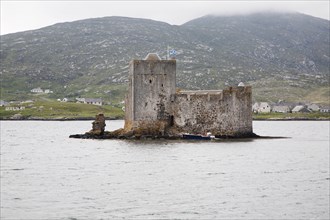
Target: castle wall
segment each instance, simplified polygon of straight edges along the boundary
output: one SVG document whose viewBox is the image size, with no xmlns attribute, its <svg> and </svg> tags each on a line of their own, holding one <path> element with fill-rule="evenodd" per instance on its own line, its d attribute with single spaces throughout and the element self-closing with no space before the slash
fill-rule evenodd
<svg viewBox="0 0 330 220">
<path fill-rule="evenodd" d="M 172 102 L 175 93 L 176 79 L 176 60 L 134 60 L 130 62 L 129 72 L 129 90 L 126 98 L 125 117 L 125 130 L 131 130 L 136 128 L 150 134 L 159 132 L 163 133 L 169 122 L 171 113 L 171 96 L 172 98 Z"/>
<path fill-rule="evenodd" d="M 247 136 L 252 134 L 252 91 L 250 86 L 246 86 L 244 87 L 231 87 L 221 91 L 191 91 L 181 92 L 176 94 L 175 104 L 173 105 L 174 125 L 178 132 L 194 133 L 194 134 L 210 132 L 214 135 L 223 136 Z"/>
</svg>

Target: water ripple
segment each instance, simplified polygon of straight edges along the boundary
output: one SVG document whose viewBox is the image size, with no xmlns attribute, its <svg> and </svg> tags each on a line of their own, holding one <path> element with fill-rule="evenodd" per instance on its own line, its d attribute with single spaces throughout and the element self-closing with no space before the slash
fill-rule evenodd
<svg viewBox="0 0 330 220">
<path fill-rule="evenodd" d="M 108 140 L 102 141 L 69 139 L 67 135 L 75 133 L 83 128 L 88 131 L 91 121 L 84 122 L 2 122 L 1 151 L 1 219 L 66 219 L 70 220 L 93 219 L 281 219 L 329 219 L 329 127 L 327 122 L 258 122 L 254 124 L 256 133 L 262 135 L 290 136 L 290 139 L 216 142 L 152 141 L 134 141 Z M 114 127 L 120 127 L 122 122 L 110 121 Z M 29 128 L 38 126 L 38 131 Z M 309 136 L 311 130 L 315 135 Z"/>
</svg>

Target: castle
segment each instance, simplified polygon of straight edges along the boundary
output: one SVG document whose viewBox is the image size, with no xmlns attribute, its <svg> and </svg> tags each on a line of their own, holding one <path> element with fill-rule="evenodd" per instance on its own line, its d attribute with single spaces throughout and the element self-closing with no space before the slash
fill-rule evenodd
<svg viewBox="0 0 330 220">
<path fill-rule="evenodd" d="M 241 85 L 221 90 L 185 91 L 176 91 L 176 60 L 172 59 L 168 60 L 161 60 L 157 54 L 149 54 L 144 60 L 132 60 L 129 65 L 129 88 L 125 103 L 125 124 L 124 128 L 125 132 L 131 132 L 143 135 L 176 135 L 181 133 L 202 134 L 209 132 L 218 137 L 248 137 L 253 135 L 252 122 L 252 91 L 250 86 Z"/>
</svg>

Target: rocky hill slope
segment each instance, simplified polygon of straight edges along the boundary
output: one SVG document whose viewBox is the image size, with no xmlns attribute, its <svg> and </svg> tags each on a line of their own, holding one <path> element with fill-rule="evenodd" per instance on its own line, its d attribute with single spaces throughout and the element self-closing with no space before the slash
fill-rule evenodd
<svg viewBox="0 0 330 220">
<path fill-rule="evenodd" d="M 254 86 L 254 98 L 259 101 L 274 101 L 278 100 L 326 102 L 329 98 L 329 68 L 330 58 L 329 21 L 301 14 L 258 13 L 250 15 L 225 17 L 221 16 L 207 16 L 196 19 L 179 26 L 151 20 L 120 17 L 105 17 L 58 24 L 36 30 L 16 33 L 1 36 L 1 99 L 15 99 L 24 98 L 33 87 L 49 88 L 54 91 L 52 97 L 102 97 L 109 100 L 121 100 L 125 92 L 128 73 L 128 64 L 131 59 L 142 59 L 150 52 L 156 52 L 165 60 L 168 46 L 177 50 L 177 86 L 186 89 L 219 89 L 242 82 Z"/>
</svg>

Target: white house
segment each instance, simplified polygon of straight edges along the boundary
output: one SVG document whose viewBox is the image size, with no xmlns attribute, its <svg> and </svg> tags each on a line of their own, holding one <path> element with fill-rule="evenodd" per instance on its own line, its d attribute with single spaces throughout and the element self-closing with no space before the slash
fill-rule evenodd
<svg viewBox="0 0 330 220">
<path fill-rule="evenodd" d="M 84 101 L 85 104 L 90 104 L 102 106 L 102 99 L 98 98 L 85 98 Z"/>
<path fill-rule="evenodd" d="M 44 91 L 39 87 L 37 88 L 35 88 L 30 91 L 33 93 L 43 93 Z"/>
<path fill-rule="evenodd" d="M 2 106 L 8 106 L 9 104 L 9 103 L 3 100 L 0 100 L 0 106 L 4 107 Z"/>
<path fill-rule="evenodd" d="M 320 112 L 325 113 L 330 113 L 330 107 L 322 107 L 321 109 L 320 107 Z"/>
<path fill-rule="evenodd" d="M 290 107 L 286 105 L 275 105 L 277 106 L 273 106 L 272 111 L 273 112 L 282 113 L 286 113 L 290 112 Z"/>
<path fill-rule="evenodd" d="M 258 113 L 270 113 L 271 109 L 271 105 L 270 107 L 269 103 L 265 102 L 261 102 L 259 103 L 255 103 L 252 107 L 253 112 Z"/>
<path fill-rule="evenodd" d="M 309 109 L 302 105 L 297 105 L 299 106 L 295 106 L 292 110 L 292 113 L 296 113 L 300 112 L 303 113 L 307 113 L 311 112 Z"/>
<path fill-rule="evenodd" d="M 252 107 L 252 111 L 255 113 L 257 113 L 259 108 L 259 102 L 258 104 L 257 102 L 253 104 Z"/>
<path fill-rule="evenodd" d="M 20 104 L 33 103 L 35 101 L 31 100 L 27 100 L 25 101 L 21 101 Z"/>
<path fill-rule="evenodd" d="M 85 102 L 85 98 L 76 98 L 77 102 L 84 103 Z"/>
<path fill-rule="evenodd" d="M 103 104 L 103 102 L 101 98 L 76 98 L 77 102 L 80 103 L 89 104 L 102 106 Z"/>
<path fill-rule="evenodd" d="M 308 104 L 307 108 L 312 111 L 319 111 L 320 109 L 320 107 L 316 104 L 313 103 L 309 105 Z"/>
<path fill-rule="evenodd" d="M 23 110 L 26 108 L 23 106 L 19 107 L 15 107 L 9 106 L 10 107 L 6 107 L 5 110 L 6 111 L 18 111 Z"/>
</svg>

